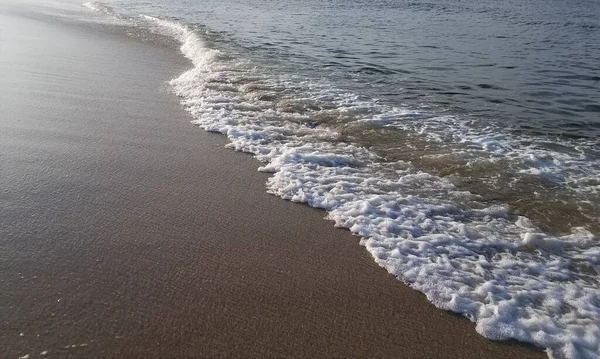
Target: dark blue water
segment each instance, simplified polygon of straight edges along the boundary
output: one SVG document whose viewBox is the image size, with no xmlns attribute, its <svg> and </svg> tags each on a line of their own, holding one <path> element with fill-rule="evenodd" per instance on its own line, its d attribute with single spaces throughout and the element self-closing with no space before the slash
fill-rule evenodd
<svg viewBox="0 0 600 359">
<path fill-rule="evenodd" d="M 254 56 L 275 56 L 280 60 L 298 64 L 297 70 L 316 71 L 321 75 L 348 81 L 361 93 L 392 103 L 420 105 L 495 123 L 539 134 L 592 137 L 600 134 L 600 2 L 591 0 L 575 1 L 360 1 L 208 1 L 154 1 L 156 2 L 114 1 L 119 5 L 141 11 L 170 15 L 194 23 L 202 24 L 235 40 L 238 44 L 251 50 Z"/>
</svg>

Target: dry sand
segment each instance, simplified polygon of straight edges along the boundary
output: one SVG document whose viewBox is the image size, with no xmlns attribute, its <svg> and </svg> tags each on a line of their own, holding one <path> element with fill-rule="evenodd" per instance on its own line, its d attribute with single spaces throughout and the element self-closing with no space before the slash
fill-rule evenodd
<svg viewBox="0 0 600 359">
<path fill-rule="evenodd" d="M 469 320 L 434 308 L 424 297 L 378 267 L 350 232 L 334 228 L 319 210 L 281 200 L 264 192 L 266 175 L 257 172 L 258 163 L 248 155 L 224 149 L 226 138 L 196 129 L 174 95 L 168 93 L 166 82 L 190 65 L 169 46 L 140 41 L 123 35 L 120 29 L 102 30 L 9 13 L 5 7 L 0 16 L 0 358 L 16 358 L 24 355 L 62 358 L 135 357 L 284 357 L 510 358 L 545 358 L 543 351 L 522 344 L 493 342 L 478 335 Z"/>
</svg>

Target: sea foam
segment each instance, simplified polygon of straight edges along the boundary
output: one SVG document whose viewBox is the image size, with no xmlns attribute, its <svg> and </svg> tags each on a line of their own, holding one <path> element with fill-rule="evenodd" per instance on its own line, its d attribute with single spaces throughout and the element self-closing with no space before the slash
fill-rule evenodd
<svg viewBox="0 0 600 359">
<path fill-rule="evenodd" d="M 505 207 L 477 202 L 477 196 L 457 188 L 446 179 L 419 170 L 407 162 L 385 163 L 369 150 L 344 139 L 337 131 L 315 124 L 313 118 L 328 111 L 348 112 L 359 103 L 358 97 L 341 91 L 333 91 L 327 85 L 286 77 L 264 76 L 250 63 L 232 58 L 206 44 L 200 31 L 177 22 L 141 15 L 151 28 L 180 40 L 182 53 L 191 60 L 195 67 L 170 82 L 186 109 L 196 118 L 193 122 L 206 130 L 226 134 L 231 142 L 228 147 L 252 154 L 265 164 L 258 170 L 273 173 L 267 183 L 268 191 L 285 199 L 324 209 L 336 226 L 346 228 L 361 238 L 360 242 L 371 254 L 376 262 L 405 283 L 422 292 L 437 306 L 464 315 L 477 323 L 476 330 L 486 337 L 497 340 L 516 339 L 544 347 L 552 358 L 598 358 L 600 350 L 600 294 L 597 278 L 600 262 L 600 248 L 596 237 L 583 228 L 573 228 L 570 235 L 554 236 L 541 230 L 528 218 L 511 214 Z M 503 137 L 476 138 L 465 135 L 464 139 L 488 151 L 507 151 L 507 143 Z M 327 103 L 326 108 L 312 105 L 316 99 Z M 371 121 L 382 120 L 383 116 L 372 116 Z"/>
</svg>

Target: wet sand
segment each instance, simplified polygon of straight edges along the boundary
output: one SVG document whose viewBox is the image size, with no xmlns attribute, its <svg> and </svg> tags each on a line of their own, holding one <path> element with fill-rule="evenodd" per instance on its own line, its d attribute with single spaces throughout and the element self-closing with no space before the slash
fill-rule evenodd
<svg viewBox="0 0 600 359">
<path fill-rule="evenodd" d="M 373 357 L 421 358 L 545 358 L 543 351 L 522 344 L 493 342 L 478 335 L 469 320 L 434 308 L 423 295 L 409 288 L 375 264 L 356 237 L 324 220 L 324 212 L 276 198 L 265 192 L 266 175 L 256 171 L 259 164 L 251 156 L 225 149 L 226 138 L 196 129 L 174 95 L 168 93 L 167 81 L 191 66 L 167 44 L 157 44 L 125 36 L 121 29 L 100 29 L 11 13 L 0 9 L 0 358 L 37 357 L 73 358 L 222 357 Z"/>
</svg>

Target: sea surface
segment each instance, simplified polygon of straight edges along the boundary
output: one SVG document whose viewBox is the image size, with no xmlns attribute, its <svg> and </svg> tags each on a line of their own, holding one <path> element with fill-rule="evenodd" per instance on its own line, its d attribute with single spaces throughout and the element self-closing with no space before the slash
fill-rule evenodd
<svg viewBox="0 0 600 359">
<path fill-rule="evenodd" d="M 477 322 L 477 332 L 491 339 L 515 339 L 546 348 L 552 358 L 600 358 L 600 0 L 462 1 L 342 0 L 107 0 L 76 5 L 86 18 L 127 27 L 130 35 L 148 39 L 147 33 L 174 38 L 190 62 L 190 70 L 169 82 L 200 128 L 227 135 L 232 149 L 251 153 L 264 164 L 258 170 L 271 173 L 266 190 L 280 197 L 327 210 L 326 218 L 356 234 L 377 263 L 419 291 L 438 307 L 460 313 Z"/>
</svg>

